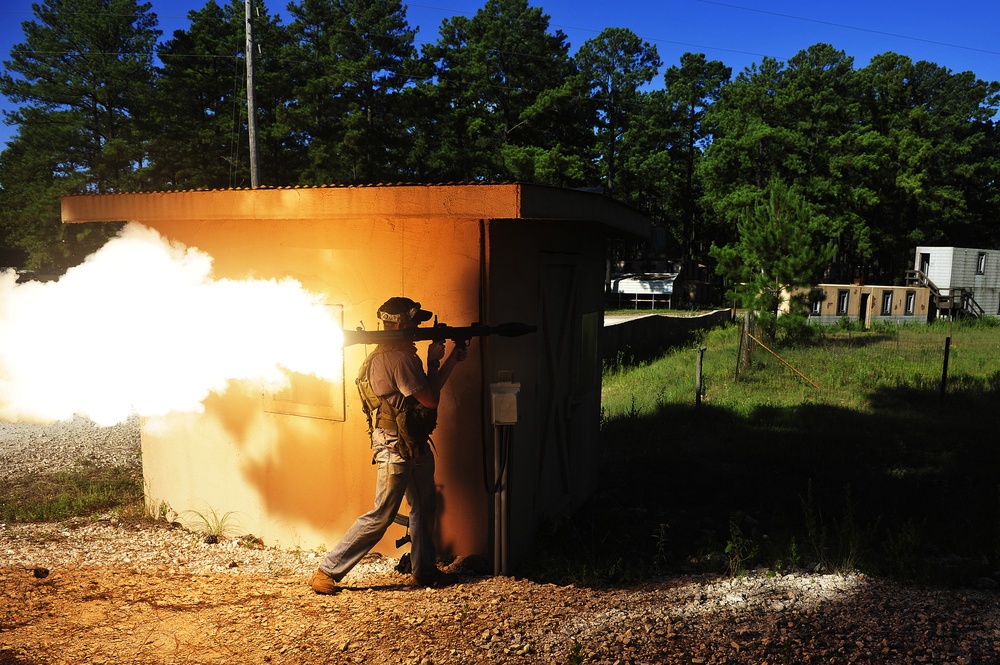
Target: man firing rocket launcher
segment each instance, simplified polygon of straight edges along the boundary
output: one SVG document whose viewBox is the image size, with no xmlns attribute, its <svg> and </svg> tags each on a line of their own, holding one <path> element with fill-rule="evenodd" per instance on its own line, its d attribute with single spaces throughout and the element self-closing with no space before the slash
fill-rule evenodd
<svg viewBox="0 0 1000 665">
<path fill-rule="evenodd" d="M 377 316 L 386 328 L 380 331 L 344 331 L 344 345 L 365 344 L 378 346 L 367 357 L 359 369 L 357 381 L 362 410 L 366 417 L 373 450 L 372 461 L 377 467 L 375 508 L 357 519 L 334 549 L 328 553 L 310 581 L 311 588 L 318 594 L 337 594 L 339 581 L 378 543 L 397 516 L 404 496 L 410 505 L 410 513 L 406 520 L 412 539 L 410 566 L 416 583 L 421 586 L 443 586 L 451 583 L 452 577 L 436 568 L 436 549 L 433 536 L 436 516 L 435 452 L 429 437 L 435 428 L 441 389 L 456 365 L 466 360 L 468 343 L 472 337 L 490 335 L 517 336 L 536 331 L 536 326 L 513 323 L 491 326 L 479 324 L 463 327 L 453 327 L 436 323 L 432 327 L 420 328 L 419 324 L 432 319 L 432 312 L 422 309 L 420 303 L 402 296 L 391 298 L 378 309 Z M 412 342 L 429 339 L 426 373 Z M 453 340 L 454 348 L 445 358 L 445 340 Z"/>
<path fill-rule="evenodd" d="M 458 327 L 437 323 L 436 318 L 433 327 L 415 327 L 387 330 L 370 331 L 361 329 L 350 331 L 344 331 L 344 347 L 359 344 L 369 345 L 397 341 L 415 342 L 428 340 L 436 342 L 450 340 L 458 345 L 467 346 L 472 337 L 496 335 L 507 337 L 514 337 L 536 332 L 537 326 L 512 322 L 492 326 L 479 323 L 474 323 L 468 326 Z"/>
</svg>

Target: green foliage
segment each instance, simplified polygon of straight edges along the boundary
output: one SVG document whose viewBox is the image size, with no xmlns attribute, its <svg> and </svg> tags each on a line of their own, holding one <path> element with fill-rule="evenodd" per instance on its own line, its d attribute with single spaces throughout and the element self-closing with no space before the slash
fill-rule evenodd
<svg viewBox="0 0 1000 665">
<path fill-rule="evenodd" d="M 59 151 L 58 168 L 66 177 L 81 172 L 87 186 L 98 191 L 112 191 L 137 184 L 133 176 L 143 157 L 143 137 L 137 121 L 149 111 L 153 79 L 152 62 L 153 47 L 160 34 L 149 5 L 140 5 L 134 0 L 83 0 L 75 2 L 64 0 L 48 0 L 35 5 L 35 19 L 24 23 L 25 41 L 13 47 L 0 80 L 0 92 L 22 105 L 9 116 L 15 123 L 38 132 L 55 131 L 74 135 Z M 59 126 L 51 127 L 51 113 L 59 117 Z"/>
<path fill-rule="evenodd" d="M 995 178 L 1000 165 L 981 151 L 998 140 L 994 117 L 998 109 L 1000 84 L 981 82 L 969 73 L 953 74 L 933 63 L 912 63 L 908 58 L 889 53 L 876 56 L 864 69 L 854 70 L 852 59 L 822 43 L 800 52 L 785 63 L 767 57 L 738 76 L 710 108 L 705 119 L 714 126 L 713 140 L 699 166 L 706 200 L 719 234 L 712 239 L 720 248 L 739 239 L 733 223 L 771 179 L 780 179 L 805 196 L 819 227 L 838 244 L 838 262 L 830 276 L 837 281 L 867 276 L 869 270 L 889 279 L 898 278 L 915 243 L 991 247 L 999 237 L 980 215 L 992 205 L 979 177 Z"/>
<path fill-rule="evenodd" d="M 640 88 L 652 81 L 662 63 L 655 46 L 643 41 L 628 28 L 606 28 L 600 34 L 581 45 L 574 57 L 582 77 L 590 90 L 590 101 L 595 111 L 598 168 L 606 191 L 616 192 L 619 175 L 619 164 L 627 160 L 622 155 L 622 137 L 630 128 L 633 111 L 640 99 Z"/>
<path fill-rule="evenodd" d="M 651 189 L 669 197 L 662 207 L 667 228 L 673 229 L 682 250 L 682 256 L 705 260 L 705 256 L 696 256 L 697 241 L 705 239 L 706 230 L 699 227 L 705 214 L 701 201 L 703 188 L 696 176 L 704 151 L 711 143 L 715 129 L 706 117 L 709 106 L 720 98 L 723 89 L 730 79 L 732 70 L 720 61 L 707 61 L 704 55 L 687 53 L 681 56 L 680 67 L 672 66 L 664 74 L 664 98 L 670 109 L 674 122 L 667 126 L 679 140 L 671 140 L 666 147 L 670 174 L 669 181 L 656 180 L 659 186 Z"/>
<path fill-rule="evenodd" d="M 166 521 L 171 522 L 177 515 L 167 502 L 161 500 L 158 503 L 154 502 L 148 502 L 147 514 L 155 520 Z"/>
<path fill-rule="evenodd" d="M 429 177 L 448 180 L 517 180 L 564 186 L 577 186 L 587 183 L 590 122 L 586 114 L 585 94 L 569 55 L 569 45 L 562 31 L 549 31 L 549 16 L 523 0 L 489 0 L 472 18 L 456 16 L 441 25 L 439 41 L 424 48 L 424 56 L 436 64 L 436 81 L 422 86 L 430 102 L 426 120 L 433 120 L 432 139 L 424 144 L 417 160 L 434 166 L 436 174 Z"/>
<path fill-rule="evenodd" d="M 891 530 L 887 535 L 884 547 L 888 566 L 888 574 L 896 579 L 908 582 L 923 581 L 926 572 L 925 567 L 919 556 L 921 541 L 919 532 L 911 519 L 895 530 Z"/>
<path fill-rule="evenodd" d="M 163 65 L 157 71 L 154 107 L 148 119 L 146 130 L 150 136 L 149 161 L 143 174 L 152 187 L 221 188 L 250 185 L 250 175 L 246 89 L 241 78 L 245 75 L 245 3 L 241 0 L 230 0 L 220 5 L 213 1 L 188 14 L 189 28 L 175 32 L 170 39 L 158 45 L 157 54 Z M 294 174 L 301 169 L 301 153 L 287 135 L 289 129 L 279 118 L 291 94 L 291 78 L 279 55 L 287 48 L 287 31 L 280 27 L 277 18 L 262 10 L 261 3 L 254 2 L 252 24 L 255 42 L 268 46 L 254 54 L 254 82 L 261 181 L 274 185 L 297 184 Z"/>
<path fill-rule="evenodd" d="M 619 584 L 637 582 L 649 571 L 654 570 L 652 557 L 639 561 L 626 560 L 615 537 L 598 525 L 589 523 L 585 517 L 582 521 L 570 520 L 561 520 L 557 522 L 542 520 L 536 536 L 537 552 L 523 572 L 541 579 L 598 588 Z"/>
<path fill-rule="evenodd" d="M 728 572 L 730 576 L 740 576 L 747 572 L 747 566 L 755 560 L 760 550 L 759 546 L 750 538 L 745 535 L 742 525 L 746 516 L 740 511 L 730 516 L 729 523 L 729 539 L 726 544 L 725 551 L 728 558 Z"/>
<path fill-rule="evenodd" d="M 818 225 L 814 213 L 805 200 L 780 181 L 774 180 L 769 183 L 766 199 L 759 201 L 741 213 L 737 224 L 738 240 L 730 245 L 712 247 L 710 253 L 718 262 L 717 270 L 734 284 L 732 295 L 740 301 L 744 307 L 756 312 L 777 315 L 784 291 L 814 284 L 824 268 L 834 255 L 835 246 Z M 774 318 L 769 326 L 773 332 Z"/>
<path fill-rule="evenodd" d="M 799 549 L 796 538 L 793 534 L 789 538 L 785 549 L 779 557 L 775 559 L 769 571 L 769 575 L 774 576 L 799 569 L 803 561 L 802 555 Z"/>
<path fill-rule="evenodd" d="M 996 172 L 997 165 L 980 152 L 997 139 L 994 118 L 1000 95 L 1000 83 L 980 81 L 970 72 L 955 73 L 930 62 L 913 63 L 908 57 L 889 52 L 875 57 L 858 75 L 863 90 L 861 118 L 866 129 L 860 162 L 871 196 L 866 198 L 861 213 L 869 218 L 872 241 L 884 257 L 910 250 L 914 244 L 945 244 L 961 246 L 995 246 L 997 233 L 981 224 L 989 188 L 983 189 L 981 176 Z"/>
<path fill-rule="evenodd" d="M 307 160 L 300 179 L 311 184 L 384 182 L 395 179 L 409 152 L 410 105 L 404 91 L 419 70 L 416 65 L 415 32 L 407 23 L 405 6 L 398 0 L 347 0 L 337 3 L 307 2 L 288 5 L 293 19 L 288 29 L 290 42 L 285 54 L 285 64 L 294 63 L 291 69 L 292 87 L 284 112 L 285 122 L 296 129 L 291 133 Z"/>
<path fill-rule="evenodd" d="M 659 524 L 656 532 L 653 536 L 656 542 L 653 565 L 655 570 L 660 571 L 664 571 L 668 566 L 669 559 L 668 552 L 668 543 L 669 545 L 668 535 L 669 525 L 662 523 Z"/>
<path fill-rule="evenodd" d="M 782 316 L 777 317 L 776 322 L 777 337 L 783 344 L 794 344 L 809 343 L 818 339 L 821 333 L 820 327 L 809 323 L 806 317 L 798 314 L 787 314 Z"/>
<path fill-rule="evenodd" d="M 16 136 L 0 158 L 0 238 L 22 250 L 25 267 L 56 272 L 80 261 L 92 247 L 88 240 L 100 235 L 99 247 L 108 236 L 80 230 L 66 231 L 60 227 L 58 197 L 66 193 L 90 191 L 115 191 L 139 186 L 138 167 L 143 162 L 145 138 L 139 119 L 148 116 L 153 89 L 152 52 L 159 34 L 149 5 L 138 5 L 135 0 L 83 1 L 49 0 L 33 5 L 35 19 L 23 23 L 25 40 L 12 48 L 0 79 L 0 93 L 19 106 L 13 112 L 5 112 L 7 121 L 18 126 Z"/>
<path fill-rule="evenodd" d="M 813 560 L 817 561 L 823 568 L 828 570 L 832 567 L 829 559 L 828 540 L 828 533 L 821 514 L 817 508 L 813 492 L 813 479 L 809 478 L 807 482 L 806 495 L 800 497 L 804 521 L 806 541 L 810 547 Z"/>
</svg>

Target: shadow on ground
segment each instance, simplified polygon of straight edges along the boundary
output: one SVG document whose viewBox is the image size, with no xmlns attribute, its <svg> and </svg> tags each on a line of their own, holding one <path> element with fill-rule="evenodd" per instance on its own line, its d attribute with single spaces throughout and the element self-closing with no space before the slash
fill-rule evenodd
<svg viewBox="0 0 1000 665">
<path fill-rule="evenodd" d="M 601 428 L 603 483 L 594 498 L 570 520 L 542 526 L 537 556 L 522 573 L 537 580 L 596 585 L 629 584 L 661 574 L 736 571 L 764 567 L 774 571 L 854 569 L 907 582 L 995 588 L 1000 576 L 1000 485 L 996 434 L 1000 429 L 1000 381 L 986 381 L 949 394 L 944 401 L 935 390 L 883 390 L 869 395 L 870 413 L 820 405 L 759 409 L 747 418 L 714 406 L 665 406 L 649 417 L 609 419 Z"/>
</svg>

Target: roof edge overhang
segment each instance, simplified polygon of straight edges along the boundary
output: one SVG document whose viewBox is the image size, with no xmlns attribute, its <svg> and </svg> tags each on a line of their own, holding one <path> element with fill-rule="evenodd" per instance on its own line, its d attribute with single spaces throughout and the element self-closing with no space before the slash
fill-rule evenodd
<svg viewBox="0 0 1000 665">
<path fill-rule="evenodd" d="M 600 224 L 615 232 L 616 235 L 627 235 L 649 240 L 651 234 L 651 223 L 648 216 L 625 204 L 615 201 L 600 193 L 577 189 L 569 189 L 538 185 L 522 185 L 522 216 L 526 219 L 546 219 L 589 220 Z"/>
<path fill-rule="evenodd" d="M 62 222 L 71 223 L 132 221 L 151 224 L 166 221 L 314 220 L 367 217 L 455 217 L 485 219 L 538 219 L 595 222 L 617 234 L 648 238 L 650 234 L 650 219 L 634 209 L 595 192 L 521 183 L 497 184 L 450 183 L 446 184 L 416 184 L 168 191 L 68 195 L 61 198 Z"/>
</svg>

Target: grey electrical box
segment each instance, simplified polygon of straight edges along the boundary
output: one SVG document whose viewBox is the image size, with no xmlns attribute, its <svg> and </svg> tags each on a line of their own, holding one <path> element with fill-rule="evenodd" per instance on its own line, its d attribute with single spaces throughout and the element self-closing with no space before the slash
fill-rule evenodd
<svg viewBox="0 0 1000 665">
<path fill-rule="evenodd" d="M 509 382 L 490 383 L 490 388 L 492 400 L 492 416 L 494 425 L 511 425 L 516 424 L 518 420 L 517 395 L 520 389 L 520 383 Z"/>
</svg>

